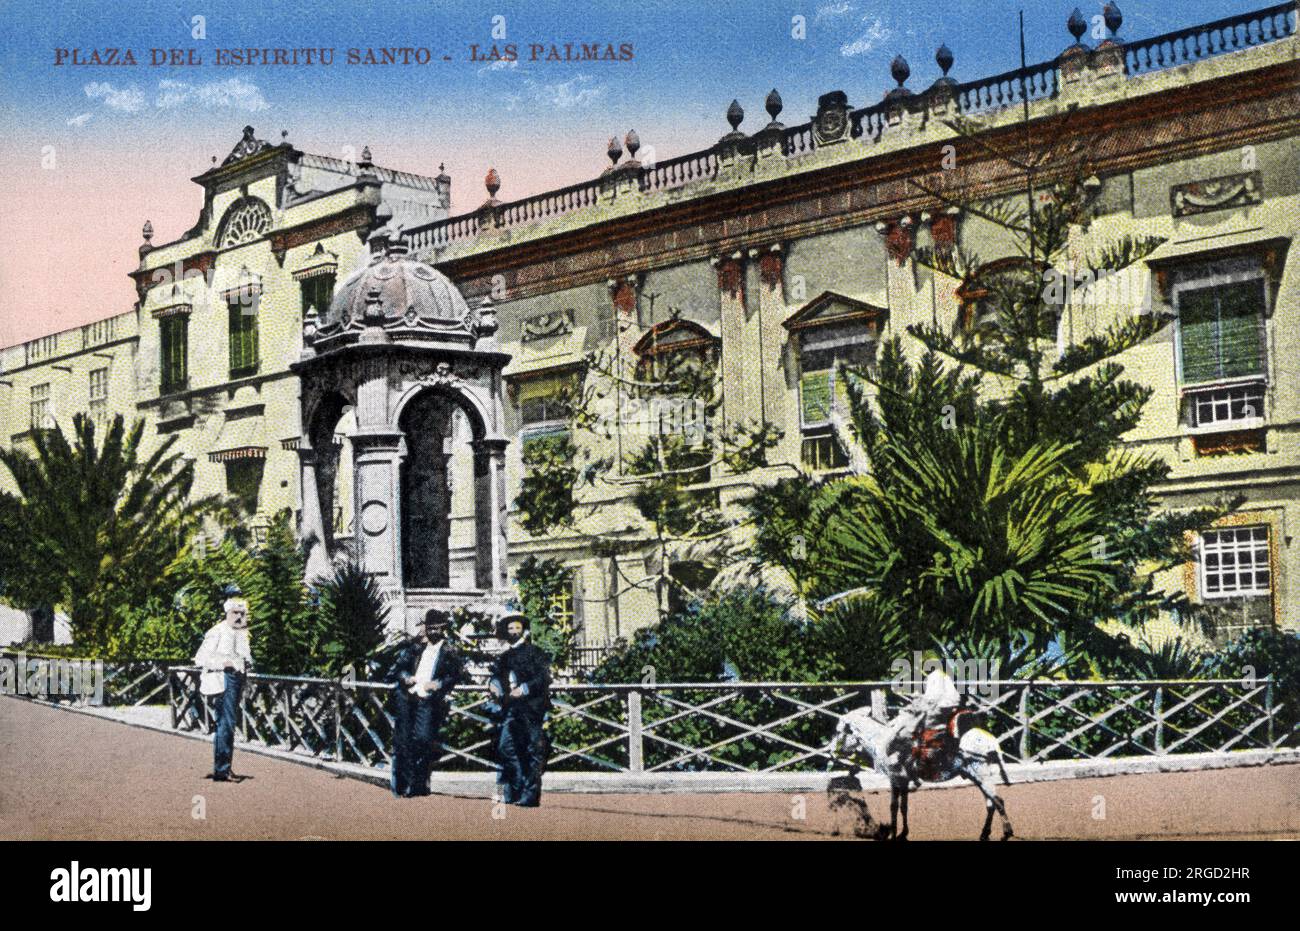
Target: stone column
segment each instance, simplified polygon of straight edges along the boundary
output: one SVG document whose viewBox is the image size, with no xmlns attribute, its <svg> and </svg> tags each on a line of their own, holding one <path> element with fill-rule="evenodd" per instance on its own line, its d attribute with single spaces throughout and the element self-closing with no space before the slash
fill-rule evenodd
<svg viewBox="0 0 1300 931">
<path fill-rule="evenodd" d="M 508 583 L 505 472 L 505 451 L 508 441 L 502 438 L 490 438 L 473 442 L 475 489 L 476 586 L 484 591 L 500 593 L 507 589 Z"/>
<path fill-rule="evenodd" d="M 745 290 L 745 270 L 743 254 L 738 251 L 727 256 L 715 257 L 712 261 L 716 271 L 720 298 L 720 317 L 722 352 L 723 417 L 726 428 L 733 427 L 755 413 L 758 400 L 757 384 L 753 386 L 752 405 L 745 371 L 756 363 L 749 349 L 746 337 Z"/>
<path fill-rule="evenodd" d="M 355 539 L 361 564 L 384 588 L 400 588 L 402 584 L 400 525 L 398 520 L 400 491 L 400 467 L 405 452 L 402 434 L 394 431 L 358 431 L 352 438 L 354 454 L 354 515 Z"/>
<path fill-rule="evenodd" d="M 787 424 L 786 384 L 784 370 L 782 366 L 783 352 L 788 333 L 783 324 L 787 311 L 783 281 L 783 253 L 781 244 L 773 244 L 765 249 L 750 249 L 749 257 L 757 261 L 759 273 L 759 295 L 757 316 L 756 347 L 759 356 L 754 366 L 761 374 L 760 412 L 765 421 L 775 425 L 789 433 L 792 429 L 797 432 L 798 424 Z"/>
<path fill-rule="evenodd" d="M 316 467 L 316 453 L 307 436 L 303 435 L 300 439 L 298 451 L 300 462 L 300 484 L 302 504 L 302 513 L 300 529 L 300 539 L 310 541 L 310 545 L 305 572 L 305 582 L 311 586 L 328 576 L 331 564 L 327 544 L 324 522 L 321 512 Z"/>
</svg>

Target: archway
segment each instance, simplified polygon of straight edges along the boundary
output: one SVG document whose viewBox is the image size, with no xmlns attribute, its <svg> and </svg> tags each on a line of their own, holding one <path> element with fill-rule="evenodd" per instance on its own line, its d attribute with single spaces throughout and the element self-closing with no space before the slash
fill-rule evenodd
<svg viewBox="0 0 1300 931">
<path fill-rule="evenodd" d="M 406 589 L 439 589 L 476 587 L 488 578 L 479 568 L 485 562 L 479 546 L 479 522 L 486 515 L 479 502 L 485 490 L 479 479 L 483 471 L 481 445 L 484 431 L 476 410 L 454 391 L 426 388 L 419 390 L 403 407 L 397 423 L 405 442 L 405 455 L 399 472 L 400 496 L 402 576 Z M 470 571 L 457 571 L 454 552 L 472 552 Z"/>
</svg>

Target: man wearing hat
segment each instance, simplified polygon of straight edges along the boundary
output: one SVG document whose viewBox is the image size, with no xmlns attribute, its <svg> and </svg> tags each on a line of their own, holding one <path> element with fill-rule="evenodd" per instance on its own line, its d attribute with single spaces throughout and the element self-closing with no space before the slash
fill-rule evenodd
<svg viewBox="0 0 1300 931">
<path fill-rule="evenodd" d="M 489 690 L 499 705 L 497 740 L 498 782 L 501 800 L 507 803 L 525 807 L 536 807 L 540 804 L 541 780 L 549 750 L 542 725 L 550 708 L 550 672 L 548 655 L 529 640 L 529 621 L 520 613 L 511 613 L 502 618 L 498 627 L 498 636 L 507 642 L 507 648 L 498 658 L 489 683 Z"/>
<path fill-rule="evenodd" d="M 394 744 L 390 784 L 395 797 L 411 797 L 429 794 L 429 780 L 441 728 L 449 710 L 452 689 L 462 678 L 464 660 L 450 638 L 452 623 L 448 612 L 431 608 L 425 616 L 421 633 L 402 647 L 384 680 L 393 684 Z"/>
<path fill-rule="evenodd" d="M 200 691 L 205 696 L 215 696 L 214 767 L 211 778 L 215 781 L 229 781 L 235 778 L 231 771 L 235 723 L 246 673 L 251 672 L 252 660 L 248 629 L 248 603 L 238 596 L 239 588 L 230 584 L 224 591 L 227 596 L 224 602 L 225 619 L 208 630 L 194 658 L 194 663 L 201 668 Z"/>
</svg>

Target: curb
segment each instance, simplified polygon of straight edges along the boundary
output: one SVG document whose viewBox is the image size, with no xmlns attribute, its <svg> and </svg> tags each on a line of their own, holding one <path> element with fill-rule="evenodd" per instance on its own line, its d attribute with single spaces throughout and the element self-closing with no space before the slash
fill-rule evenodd
<svg viewBox="0 0 1300 931">
<path fill-rule="evenodd" d="M 549 792 L 593 794 L 679 794 L 826 792 L 832 779 L 847 776 L 846 769 L 827 772 L 785 773 L 742 773 L 720 772 L 678 773 L 546 773 L 543 778 L 543 788 Z M 1300 764 L 1300 748 L 1252 749 L 1229 753 L 1207 753 L 1005 764 L 1012 785 L 1073 779 Z M 389 788 L 388 770 L 322 759 L 252 743 L 236 742 L 238 750 L 299 765 Z M 434 773 L 431 784 L 434 794 L 487 798 L 495 797 L 494 773 Z M 211 736 L 125 719 L 101 710 L 26 698 L 34 703 L 129 726 L 209 743 Z M 881 775 L 863 771 L 856 778 L 864 791 L 888 790 L 888 783 Z M 924 783 L 918 791 L 966 787 L 969 783 L 956 779 L 941 783 Z"/>
</svg>

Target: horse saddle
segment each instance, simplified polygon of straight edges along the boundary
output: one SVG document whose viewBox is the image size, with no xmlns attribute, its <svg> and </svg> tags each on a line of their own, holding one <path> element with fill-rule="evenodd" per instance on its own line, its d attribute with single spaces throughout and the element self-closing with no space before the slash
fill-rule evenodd
<svg viewBox="0 0 1300 931">
<path fill-rule="evenodd" d="M 915 735 L 912 748 L 912 760 L 916 771 L 920 778 L 927 781 L 937 781 L 945 766 L 957 748 L 962 727 L 959 719 L 972 713 L 963 709 L 952 713 L 942 727 L 934 728 L 920 728 Z"/>
</svg>

